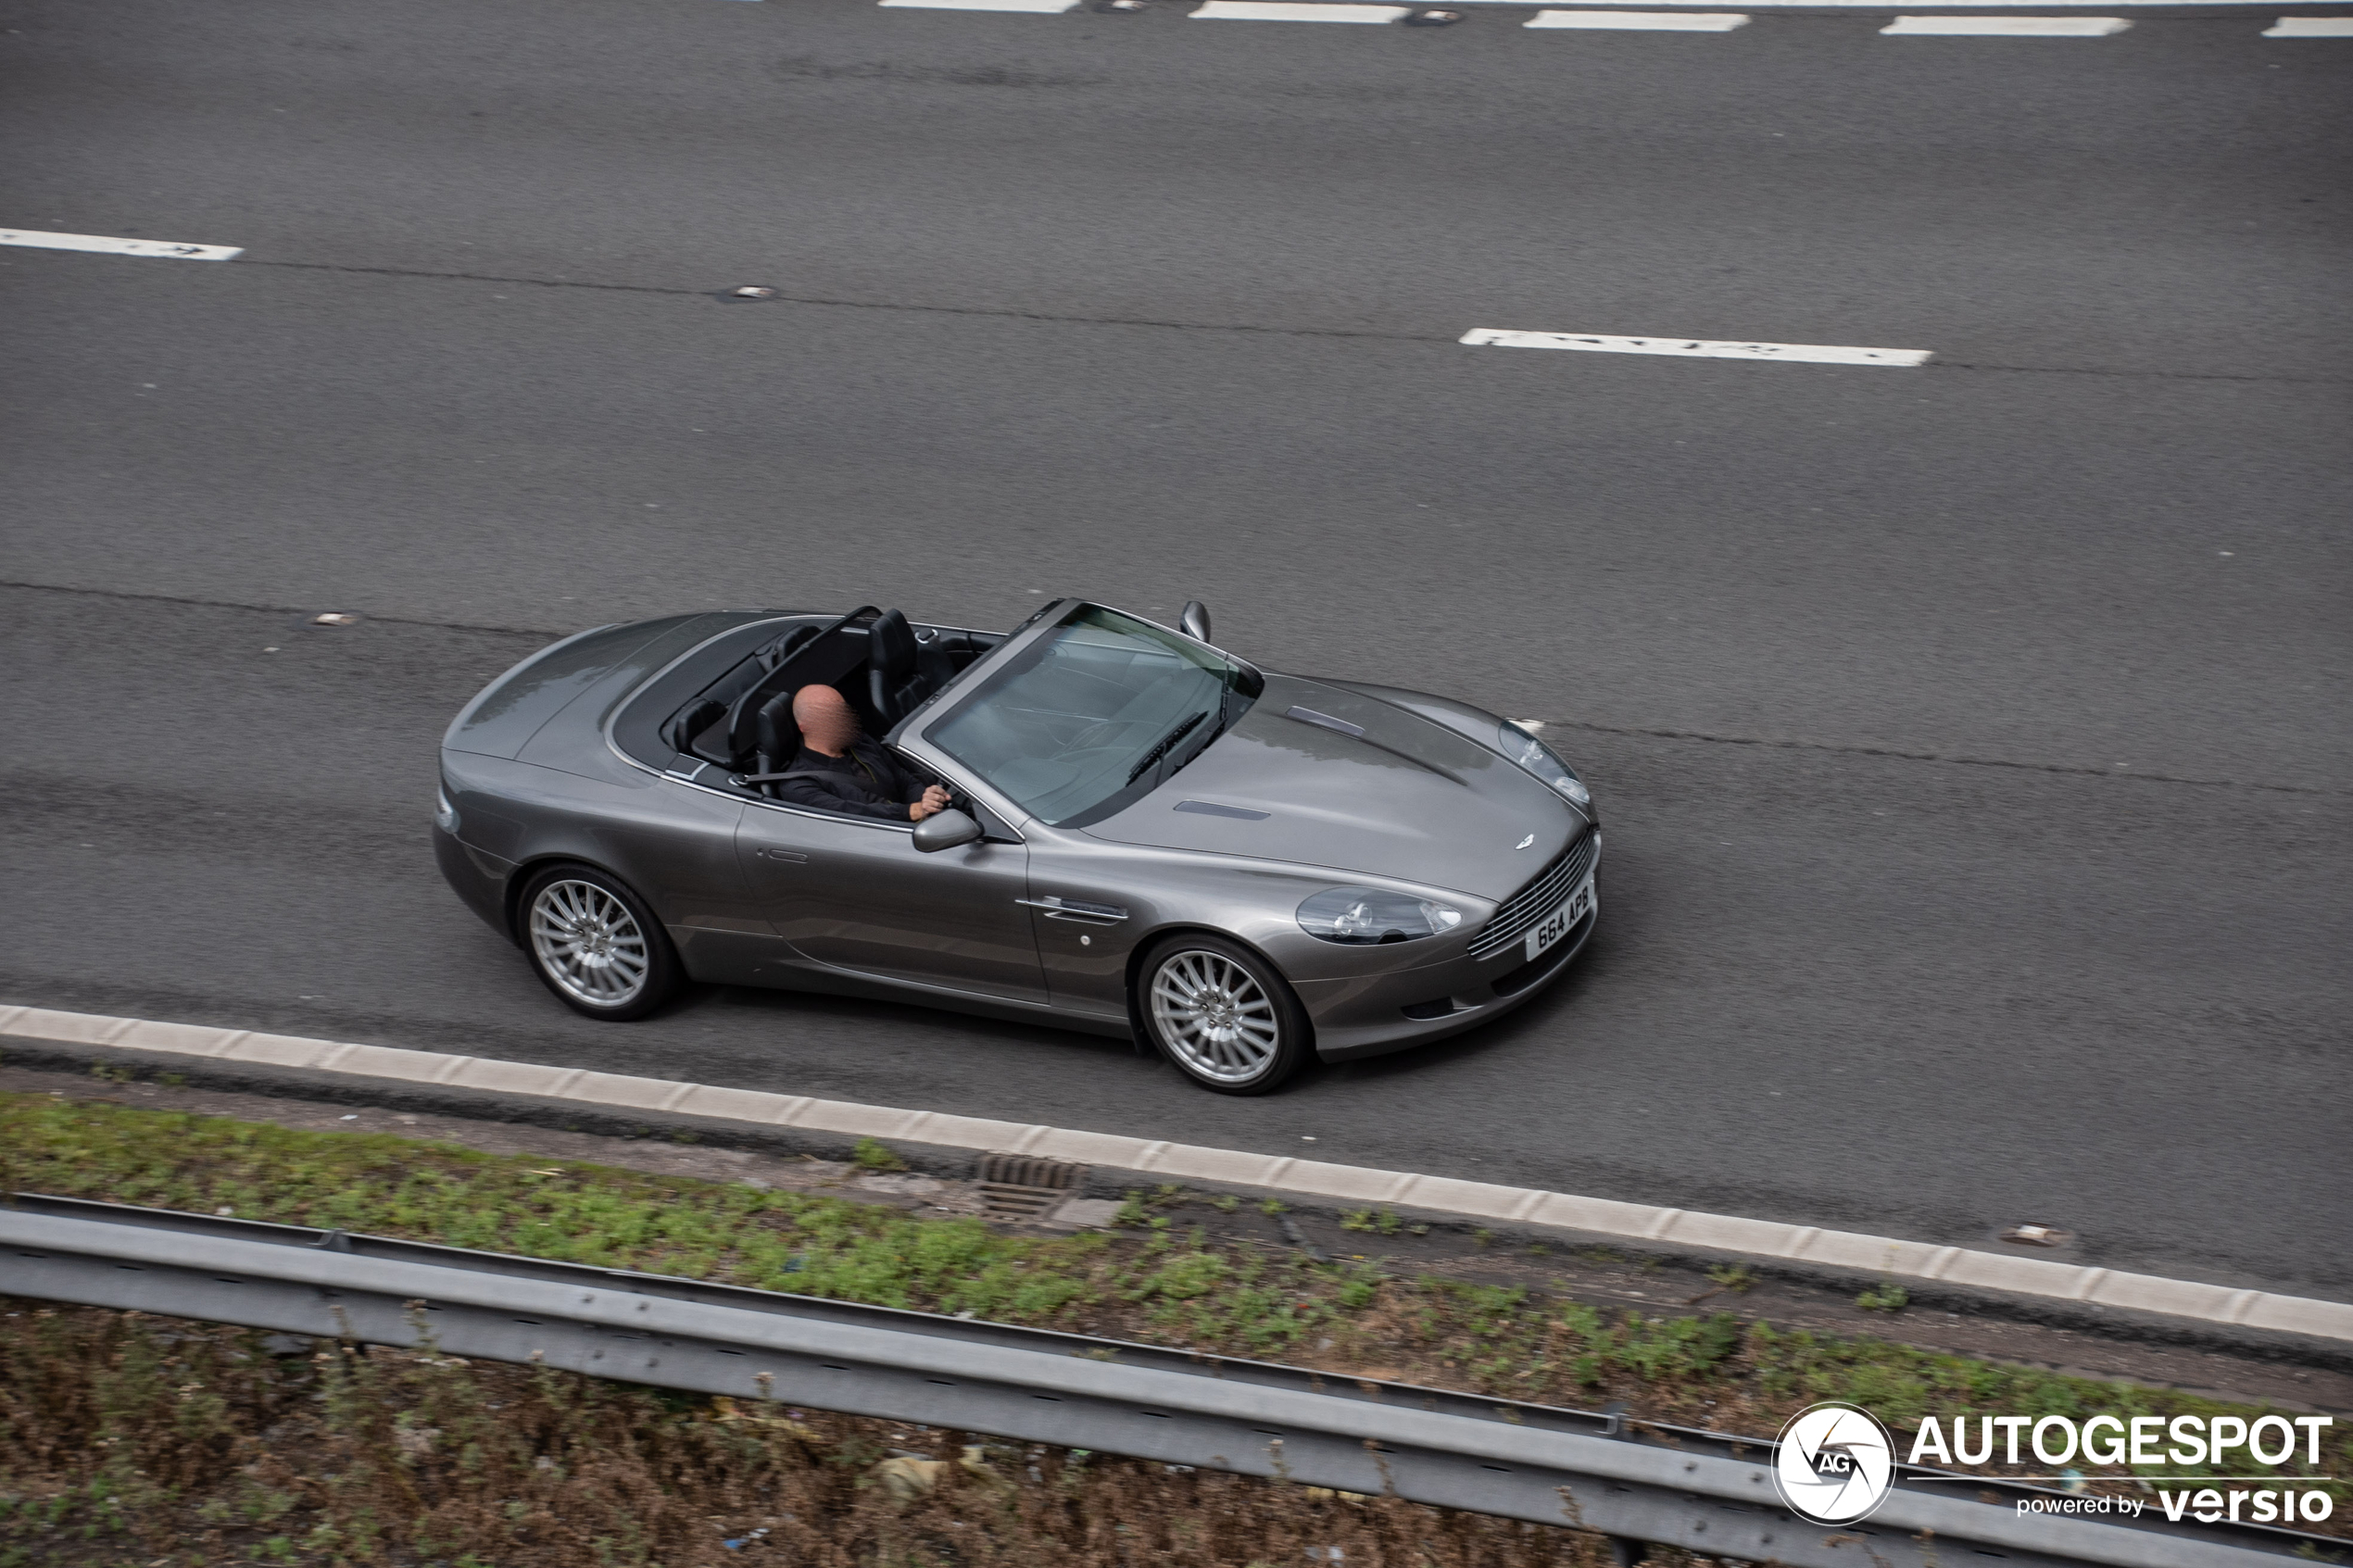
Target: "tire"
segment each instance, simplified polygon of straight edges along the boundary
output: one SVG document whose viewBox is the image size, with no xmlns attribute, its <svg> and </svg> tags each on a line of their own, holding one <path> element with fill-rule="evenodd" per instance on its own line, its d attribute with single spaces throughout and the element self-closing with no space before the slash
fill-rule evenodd
<svg viewBox="0 0 2353 1568">
<path fill-rule="evenodd" d="M 1246 1096 L 1270 1093 L 1292 1076 L 1312 1056 L 1312 1032 L 1304 1010 L 1285 980 L 1266 960 L 1234 941 L 1202 934 L 1182 934 L 1162 940 L 1149 951 L 1139 972 L 1138 1011 L 1149 1038 L 1162 1054 L 1197 1085 L 1217 1093 Z"/>
<path fill-rule="evenodd" d="M 641 898 L 618 878 L 583 864 L 566 863 L 542 868 L 525 884 L 517 907 L 521 941 L 535 972 L 560 1001 L 585 1017 L 618 1022 L 641 1018 L 658 1009 L 677 990 L 682 968 L 663 926 Z"/>
</svg>

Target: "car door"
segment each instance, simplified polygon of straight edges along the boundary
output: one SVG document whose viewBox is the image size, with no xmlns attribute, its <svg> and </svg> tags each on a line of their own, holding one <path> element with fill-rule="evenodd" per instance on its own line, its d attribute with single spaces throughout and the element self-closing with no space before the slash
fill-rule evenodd
<svg viewBox="0 0 2353 1568">
<path fill-rule="evenodd" d="M 1139 904 L 1131 875 L 1122 875 L 1128 856 L 1122 847 L 1087 839 L 1085 835 L 1034 828 L 1029 871 L 1033 928 L 1051 998 L 1059 1010 L 1122 1019 L 1127 1015 L 1126 964 L 1140 932 L 1154 926 L 1150 906 Z"/>
<path fill-rule="evenodd" d="M 749 807 L 737 830 L 737 856 L 766 919 L 806 959 L 855 972 L 1000 998 L 1044 1003 L 1047 994 L 1026 898 L 1026 847 L 1012 832 L 999 828 L 981 841 L 929 855 L 914 850 L 909 827 L 758 802 Z"/>
</svg>

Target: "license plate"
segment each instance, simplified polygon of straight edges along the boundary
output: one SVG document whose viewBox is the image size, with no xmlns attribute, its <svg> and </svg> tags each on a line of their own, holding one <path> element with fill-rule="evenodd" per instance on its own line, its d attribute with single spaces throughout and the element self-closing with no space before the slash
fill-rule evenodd
<svg viewBox="0 0 2353 1568">
<path fill-rule="evenodd" d="M 1525 954 L 1527 961 L 1532 961 L 1564 937 L 1595 908 L 1596 897 L 1593 879 L 1590 876 L 1566 901 L 1530 931 L 1525 940 Z"/>
</svg>

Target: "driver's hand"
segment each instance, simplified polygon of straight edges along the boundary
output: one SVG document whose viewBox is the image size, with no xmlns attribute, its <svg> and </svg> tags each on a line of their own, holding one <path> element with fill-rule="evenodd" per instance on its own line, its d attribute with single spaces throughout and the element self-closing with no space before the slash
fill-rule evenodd
<svg viewBox="0 0 2353 1568">
<path fill-rule="evenodd" d="M 910 820 L 919 822 L 948 808 L 950 798 L 949 791 L 940 785 L 927 786 L 919 801 L 910 804 Z"/>
</svg>

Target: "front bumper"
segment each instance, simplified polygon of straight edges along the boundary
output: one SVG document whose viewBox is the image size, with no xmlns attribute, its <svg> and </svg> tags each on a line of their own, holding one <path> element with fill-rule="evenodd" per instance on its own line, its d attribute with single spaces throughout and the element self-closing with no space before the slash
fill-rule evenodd
<svg viewBox="0 0 2353 1568">
<path fill-rule="evenodd" d="M 1573 842 L 1555 864 L 1499 907 L 1484 930 L 1447 959 L 1410 968 L 1293 982 L 1314 1024 L 1319 1058 L 1330 1062 L 1395 1051 L 1458 1033 L 1513 1010 L 1558 976 L 1589 941 L 1597 922 L 1600 834 Z M 1592 908 L 1535 960 L 1525 959 L 1523 936 L 1590 876 L 1596 890 Z"/>
<path fill-rule="evenodd" d="M 1309 982 L 1296 986 L 1314 1023 L 1318 1057 L 1332 1063 L 1404 1049 L 1457 1034 L 1504 1015 L 1528 1001 L 1566 971 L 1592 936 L 1599 917 L 1597 907 L 1533 962 L 1519 961 L 1517 951 L 1485 962 L 1465 959 L 1360 981 Z"/>
</svg>

